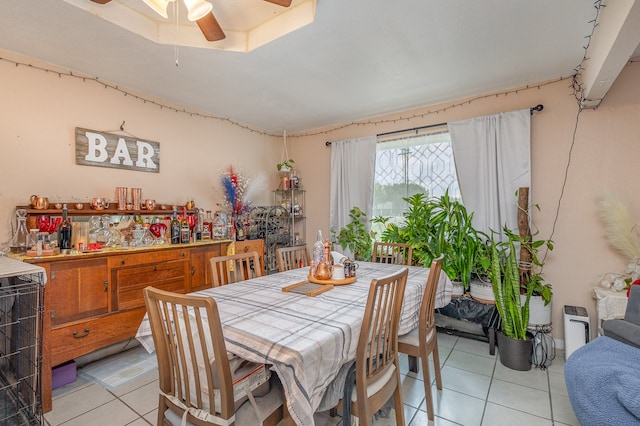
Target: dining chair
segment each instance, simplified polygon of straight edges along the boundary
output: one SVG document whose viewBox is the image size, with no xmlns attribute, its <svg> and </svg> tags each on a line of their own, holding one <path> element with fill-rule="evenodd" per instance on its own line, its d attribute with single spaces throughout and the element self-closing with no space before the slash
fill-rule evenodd
<svg viewBox="0 0 640 426">
<path fill-rule="evenodd" d="M 402 265 L 411 265 L 412 261 L 412 248 L 409 244 L 397 243 L 375 242 L 374 244 L 372 256 L 372 262 L 381 263 L 386 263 Z"/>
<path fill-rule="evenodd" d="M 282 391 L 279 386 L 270 386 L 270 373 L 264 364 L 250 363 L 227 353 L 217 306 L 214 298 L 173 293 L 146 286 L 143 292 L 158 363 L 159 379 L 158 425 L 240 425 L 275 424 L 282 419 Z"/>
<path fill-rule="evenodd" d="M 421 359 L 423 374 L 423 382 L 425 390 L 426 404 L 428 419 L 434 421 L 434 414 L 429 365 L 429 355 L 433 353 L 433 360 L 437 389 L 442 391 L 442 383 L 438 348 L 437 343 L 437 335 L 435 317 L 435 297 L 441 273 L 443 258 L 442 254 L 432 261 L 420 309 L 418 327 L 407 334 L 398 337 L 398 351 L 409 355 L 409 370 L 418 373 L 418 366 L 417 357 Z"/>
<path fill-rule="evenodd" d="M 253 278 L 262 276 L 262 270 L 258 254 L 254 251 L 244 253 L 240 253 L 232 255 L 213 257 L 210 260 L 212 272 L 212 279 L 213 287 L 215 287 Z"/>
<path fill-rule="evenodd" d="M 369 291 L 362 324 L 358 341 L 355 362 L 347 375 L 343 397 L 338 406 L 343 408 L 343 424 L 349 425 L 352 415 L 358 417 L 359 423 L 364 426 L 371 425 L 371 418 L 378 411 L 393 397 L 397 425 L 404 425 L 404 411 L 402 398 L 397 346 L 399 320 L 401 311 L 408 272 L 406 267 L 396 273 L 382 278 L 372 280 Z M 352 388 L 355 374 L 355 389 Z"/>
<path fill-rule="evenodd" d="M 309 260 L 307 251 L 305 245 L 298 245 L 300 246 L 285 247 L 281 247 L 276 250 L 277 251 L 278 271 L 282 272 L 303 267 L 309 266 Z"/>
</svg>

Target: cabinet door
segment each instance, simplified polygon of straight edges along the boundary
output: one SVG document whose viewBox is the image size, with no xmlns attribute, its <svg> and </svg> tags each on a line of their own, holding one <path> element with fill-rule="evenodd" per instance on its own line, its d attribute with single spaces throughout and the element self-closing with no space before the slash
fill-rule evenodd
<svg viewBox="0 0 640 426">
<path fill-rule="evenodd" d="M 109 309 L 108 300 L 108 281 L 107 264 L 105 259 L 95 259 L 91 260 L 83 260 L 52 262 L 50 266 L 50 281 L 46 286 L 46 290 L 49 294 L 51 310 L 51 325 L 56 326 L 61 324 L 107 313 Z"/>
<path fill-rule="evenodd" d="M 210 259 L 221 255 L 220 249 L 220 245 L 192 248 L 190 257 L 191 267 L 190 287 L 187 292 L 193 292 L 207 289 L 212 287 L 212 279 L 211 274 Z"/>
</svg>

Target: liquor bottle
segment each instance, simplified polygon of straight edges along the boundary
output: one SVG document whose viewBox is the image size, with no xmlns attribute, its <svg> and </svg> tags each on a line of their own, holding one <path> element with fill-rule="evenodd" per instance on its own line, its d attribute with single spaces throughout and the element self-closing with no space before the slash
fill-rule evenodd
<svg viewBox="0 0 640 426">
<path fill-rule="evenodd" d="M 245 239 L 245 235 L 244 224 L 242 223 L 242 219 L 240 216 L 236 222 L 236 241 L 244 241 Z"/>
<path fill-rule="evenodd" d="M 225 239 L 227 235 L 227 226 L 221 215 L 220 211 L 216 211 L 214 220 L 212 224 L 212 228 L 213 238 L 217 240 Z"/>
<path fill-rule="evenodd" d="M 313 267 L 312 272 L 315 277 L 316 267 L 323 261 L 324 257 L 324 243 L 322 235 L 321 230 L 317 230 L 317 239 L 313 246 Z"/>
<path fill-rule="evenodd" d="M 189 243 L 190 241 L 190 229 L 186 206 L 185 206 L 183 210 L 183 216 L 180 223 L 180 242 L 183 243 Z"/>
<path fill-rule="evenodd" d="M 172 219 L 170 224 L 171 244 L 180 244 L 180 239 L 181 227 L 177 217 L 177 208 L 175 205 L 173 208 L 173 214 Z"/>
<path fill-rule="evenodd" d="M 72 227 L 70 222 L 68 219 L 68 211 L 67 204 L 64 204 L 62 212 L 62 221 L 58 227 L 58 245 L 61 251 L 61 252 L 65 253 L 71 250 L 72 232 Z"/>
<path fill-rule="evenodd" d="M 201 239 L 204 240 L 209 240 L 213 238 L 213 220 L 211 216 L 211 211 L 207 210 L 209 211 L 206 211 L 206 216 L 203 220 L 202 227 Z"/>
</svg>

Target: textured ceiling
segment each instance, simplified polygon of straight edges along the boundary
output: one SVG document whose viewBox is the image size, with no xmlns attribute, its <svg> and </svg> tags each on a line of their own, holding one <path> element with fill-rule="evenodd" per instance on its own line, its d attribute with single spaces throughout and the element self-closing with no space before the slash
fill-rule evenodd
<svg viewBox="0 0 640 426">
<path fill-rule="evenodd" d="M 5 0 L 0 18 L 0 48 L 31 57 L 210 114 L 247 124 L 253 128 L 280 134 L 285 129 L 291 134 L 498 90 L 570 75 L 583 57 L 586 37 L 591 33 L 595 11 L 592 0 L 482 0 L 408 0 L 395 2 L 379 0 L 318 0 L 315 22 L 250 52 L 242 53 L 187 47 L 178 47 L 178 67 L 175 47 L 154 43 L 59 0 Z M 212 0 L 215 8 L 230 0 Z"/>
</svg>

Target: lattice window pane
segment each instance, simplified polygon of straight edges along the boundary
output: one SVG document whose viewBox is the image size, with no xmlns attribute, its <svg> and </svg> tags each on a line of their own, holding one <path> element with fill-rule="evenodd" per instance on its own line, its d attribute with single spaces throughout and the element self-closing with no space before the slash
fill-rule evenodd
<svg viewBox="0 0 640 426">
<path fill-rule="evenodd" d="M 377 143 L 376 164 L 373 216 L 401 217 L 407 205 L 401 198 L 411 196 L 419 192 L 438 197 L 444 194 L 448 188 L 451 198 L 461 198 L 456 174 L 452 148 L 448 131 L 432 134 L 407 137 Z"/>
</svg>

